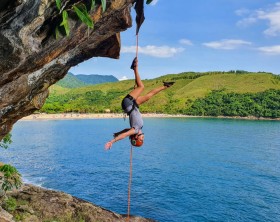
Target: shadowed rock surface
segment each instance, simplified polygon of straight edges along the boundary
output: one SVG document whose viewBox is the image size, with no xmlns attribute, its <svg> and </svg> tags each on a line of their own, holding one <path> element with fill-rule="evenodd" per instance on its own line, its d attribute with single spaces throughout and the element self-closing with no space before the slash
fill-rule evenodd
<svg viewBox="0 0 280 222">
<path fill-rule="evenodd" d="M 103 57 L 118 58 L 120 50 L 120 32 L 125 30 L 132 25 L 130 11 L 134 0 L 107 0 L 107 9 L 103 14 L 101 6 L 97 5 L 90 15 L 94 21 L 94 29 L 88 29 L 87 26 L 77 19 L 69 11 L 70 37 L 65 36 L 55 39 L 55 27 L 61 22 L 59 13 L 54 0 L 1 0 L 0 7 L 0 139 L 11 130 L 14 123 L 21 118 L 28 115 L 41 108 L 45 101 L 48 95 L 48 88 L 53 84 L 64 77 L 70 68 L 92 57 Z M 65 1 L 68 5 L 72 5 L 78 2 L 78 0 Z"/>
<path fill-rule="evenodd" d="M 23 222 L 41 222 L 46 221 L 69 222 L 79 222 L 83 221 L 88 222 L 124 222 L 128 220 L 125 215 L 117 214 L 70 195 L 59 191 L 49 190 L 39 187 L 31 185 L 24 185 L 21 190 L 8 193 L 8 196 L 13 198 L 17 201 L 16 209 L 12 213 L 12 215 L 0 208 L 0 222 L 11 222 L 16 221 L 15 217 Z M 151 220 L 139 217 L 130 216 L 130 222 L 151 222 L 154 220 Z"/>
</svg>

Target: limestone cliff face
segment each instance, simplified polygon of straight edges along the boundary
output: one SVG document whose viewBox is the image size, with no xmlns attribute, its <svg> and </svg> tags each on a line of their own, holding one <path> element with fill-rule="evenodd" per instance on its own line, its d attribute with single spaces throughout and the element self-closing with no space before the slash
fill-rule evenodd
<svg viewBox="0 0 280 222">
<path fill-rule="evenodd" d="M 87 222 L 123 222 L 127 221 L 127 217 L 124 215 L 117 214 L 92 204 L 86 201 L 77 198 L 65 193 L 52 190 L 45 189 L 31 185 L 24 185 L 21 190 L 8 193 L 8 197 L 16 199 L 16 206 L 10 213 L 0 208 L 0 222 L 13 222 L 15 221 L 30 222 L 59 221 L 72 222 L 78 222 L 82 221 Z M 151 222 L 154 221 L 140 217 L 130 216 L 130 222 Z"/>
<path fill-rule="evenodd" d="M 41 108 L 48 95 L 48 87 L 64 77 L 68 70 L 72 67 L 90 58 L 99 56 L 103 57 L 118 58 L 120 50 L 120 32 L 125 30 L 132 25 L 130 11 L 132 4 L 135 0 L 107 0 L 107 9 L 103 14 L 100 6 L 95 9 L 91 15 L 95 22 L 94 29 L 88 29 L 85 24 L 70 17 L 70 36 L 56 39 L 54 35 L 54 22 L 58 15 L 58 11 L 54 0 L 1 0 L 0 7 L 0 141 L 5 134 L 11 130 L 13 124 L 21 118 L 28 115 Z M 79 0 L 64 1 L 71 5 L 79 2 Z"/>
</svg>

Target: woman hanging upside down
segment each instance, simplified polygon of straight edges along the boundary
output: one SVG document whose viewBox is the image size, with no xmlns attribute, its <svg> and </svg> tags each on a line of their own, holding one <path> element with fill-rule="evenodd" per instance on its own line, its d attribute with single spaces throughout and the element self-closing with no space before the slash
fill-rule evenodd
<svg viewBox="0 0 280 222">
<path fill-rule="evenodd" d="M 143 145 L 144 138 L 144 134 L 142 133 L 143 121 L 141 114 L 139 110 L 139 106 L 161 91 L 167 89 L 175 83 L 173 82 L 163 82 L 164 85 L 152 90 L 144 96 L 140 96 L 144 89 L 144 85 L 141 80 L 140 76 L 138 72 L 138 61 L 136 57 L 132 63 L 131 68 L 134 70 L 136 87 L 122 100 L 122 107 L 123 111 L 129 115 L 130 127 L 114 134 L 114 139 L 113 139 L 105 144 L 105 149 L 108 150 L 112 148 L 112 144 L 127 137 L 130 137 L 132 145 L 139 146 Z"/>
</svg>

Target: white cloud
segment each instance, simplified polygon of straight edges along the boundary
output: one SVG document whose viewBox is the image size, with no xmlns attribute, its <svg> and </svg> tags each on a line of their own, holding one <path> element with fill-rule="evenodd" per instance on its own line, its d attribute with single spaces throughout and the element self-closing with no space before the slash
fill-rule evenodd
<svg viewBox="0 0 280 222">
<path fill-rule="evenodd" d="M 151 5 L 156 5 L 157 4 L 159 0 L 153 0 L 151 3 Z"/>
<path fill-rule="evenodd" d="M 243 16 L 251 12 L 249 10 L 245 8 L 242 8 L 237 10 L 236 9 L 235 14 L 239 16 Z"/>
<path fill-rule="evenodd" d="M 237 48 L 241 46 L 247 45 L 251 45 L 252 43 L 247 41 L 235 39 L 223 39 L 225 40 L 216 41 L 205 43 L 202 44 L 205 46 L 211 48 L 217 49 L 232 50 Z"/>
<path fill-rule="evenodd" d="M 187 39 L 182 39 L 178 41 L 180 42 L 178 43 L 185 45 L 189 45 L 189 46 L 194 44 L 189 40 Z"/>
<path fill-rule="evenodd" d="M 155 57 L 165 58 L 172 57 L 179 53 L 184 51 L 184 48 L 178 48 L 166 46 L 159 46 L 147 45 L 149 46 L 141 47 L 139 45 L 138 52 L 139 53 Z M 136 47 L 134 46 L 123 46 L 121 50 L 122 53 L 135 53 Z"/>
<path fill-rule="evenodd" d="M 280 55 L 280 45 L 274 45 L 276 46 L 271 46 L 261 47 L 257 48 L 258 50 L 266 54 L 273 55 Z"/>
<path fill-rule="evenodd" d="M 264 31 L 265 34 L 268 35 L 272 36 L 276 36 L 280 34 L 280 3 L 277 3 L 275 7 L 272 10 L 268 11 L 258 11 L 258 17 L 259 19 L 268 20 L 269 22 L 269 28 Z"/>
<path fill-rule="evenodd" d="M 128 77 L 127 76 L 123 76 L 117 80 L 120 80 L 118 81 L 128 80 Z"/>
<path fill-rule="evenodd" d="M 250 13 L 248 16 L 237 22 L 237 25 L 245 27 L 257 22 L 257 21 L 264 20 L 268 21 L 268 27 L 264 32 L 265 35 L 272 36 L 276 36 L 280 35 L 280 2 L 277 3 L 276 3 L 271 7 L 266 9 L 262 9 L 256 10 Z M 240 12 L 236 11 L 236 14 L 241 16 L 242 15 L 242 9 Z"/>
<path fill-rule="evenodd" d="M 258 20 L 256 17 L 248 17 L 246 18 L 245 18 L 237 22 L 237 26 L 243 27 L 247 27 L 251 25 L 252 24 L 256 23 Z"/>
</svg>

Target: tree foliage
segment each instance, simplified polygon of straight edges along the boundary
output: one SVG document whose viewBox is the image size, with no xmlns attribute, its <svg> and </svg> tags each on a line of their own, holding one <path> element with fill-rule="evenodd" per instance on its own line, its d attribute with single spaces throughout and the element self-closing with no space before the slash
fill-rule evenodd
<svg viewBox="0 0 280 222">
<path fill-rule="evenodd" d="M 166 101 L 164 104 L 155 102 L 152 106 L 141 106 L 142 112 L 154 112 L 155 108 L 159 113 L 179 114 L 183 114 L 199 116 L 241 116 L 243 117 L 250 116 L 272 118 L 280 118 L 280 90 L 271 89 L 263 92 L 253 93 L 229 93 L 223 90 L 214 90 L 205 97 L 194 100 L 187 99 L 185 102 L 185 109 L 177 105 L 182 101 L 179 99 L 175 99 L 172 91 L 166 94 Z M 100 90 L 95 90 L 80 94 L 52 95 L 51 94 L 41 111 L 48 113 L 62 113 L 67 112 L 90 113 L 102 113 L 109 108 L 113 112 L 122 112 L 119 102 L 125 94 L 124 92 L 115 90 L 116 91 L 111 90 L 106 93 Z"/>
<path fill-rule="evenodd" d="M 0 192 L 1 194 L 5 193 L 5 192 L 13 189 L 14 188 L 18 188 L 22 185 L 21 176 L 19 173 L 16 168 L 8 164 L 3 164 L 5 165 L 0 165 Z"/>
<path fill-rule="evenodd" d="M 0 197 L 6 196 L 5 195 L 6 191 L 12 190 L 14 188 L 18 188 L 22 185 L 21 176 L 19 173 L 16 168 L 8 164 L 2 164 L 0 161 Z M 0 147 L 7 149 L 9 144 L 13 143 L 12 142 L 11 138 L 11 134 L 7 134 L 2 140 L 0 143 Z"/>
<path fill-rule="evenodd" d="M 123 92 L 111 90 L 106 93 L 99 90 L 92 90 L 94 91 L 89 91 L 85 93 L 78 94 L 56 95 L 50 95 L 45 105 L 41 110 L 42 112 L 51 113 L 77 112 L 80 113 L 101 113 L 110 107 L 111 111 L 117 112 L 121 112 L 121 107 L 116 107 L 110 106 L 116 98 L 120 98 L 124 95 Z"/>
<path fill-rule="evenodd" d="M 12 142 L 11 138 L 11 134 L 10 133 L 6 135 L 2 140 L 1 142 L 0 140 L 0 147 L 5 148 L 3 149 L 7 149 L 9 144 L 13 143 Z"/>
<path fill-rule="evenodd" d="M 201 98 L 194 101 L 194 102 L 190 108 L 186 110 L 186 114 L 192 115 L 207 116 L 240 116 L 244 117 L 248 116 L 263 117 L 272 118 L 276 118 L 280 117 L 280 90 L 275 90 L 271 89 L 263 92 L 238 94 L 236 93 L 228 93 L 223 90 L 215 90 L 208 94 L 205 98 Z"/>
<path fill-rule="evenodd" d="M 57 8 L 60 19 L 61 22 L 56 27 L 55 32 L 56 38 L 58 38 L 60 33 L 59 28 L 59 27 L 63 27 L 64 32 L 68 37 L 70 34 L 70 28 L 68 19 L 69 19 L 68 13 L 73 13 L 73 11 L 76 16 L 75 19 L 82 21 L 89 28 L 94 28 L 94 21 L 92 17 L 90 16 L 90 12 L 95 10 L 96 6 L 99 4 L 102 8 L 102 12 L 105 12 L 107 5 L 107 4 L 106 0 L 90 0 L 92 1 L 85 0 L 81 0 L 74 4 L 70 4 L 69 1 L 65 0 L 56 0 L 56 8 Z"/>
</svg>

